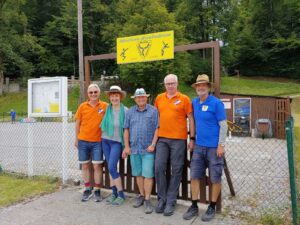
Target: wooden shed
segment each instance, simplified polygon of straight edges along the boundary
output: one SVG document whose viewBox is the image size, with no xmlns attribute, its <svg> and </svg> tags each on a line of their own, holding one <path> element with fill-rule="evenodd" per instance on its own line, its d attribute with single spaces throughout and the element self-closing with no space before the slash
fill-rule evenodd
<svg viewBox="0 0 300 225">
<path fill-rule="evenodd" d="M 220 98 L 223 102 L 225 106 L 227 114 L 227 119 L 232 122 L 236 122 L 237 114 L 244 115 L 243 119 L 244 118 L 248 119 L 249 123 L 249 136 L 255 127 L 255 123 L 257 119 L 263 118 L 268 119 L 271 121 L 273 133 L 273 137 L 281 139 L 285 139 L 285 122 L 291 114 L 291 98 L 280 97 L 264 96 L 233 94 L 221 93 Z M 236 103 L 240 102 L 246 104 L 250 103 L 250 107 L 246 106 L 241 106 Z M 239 109 L 236 107 L 240 107 Z"/>
</svg>

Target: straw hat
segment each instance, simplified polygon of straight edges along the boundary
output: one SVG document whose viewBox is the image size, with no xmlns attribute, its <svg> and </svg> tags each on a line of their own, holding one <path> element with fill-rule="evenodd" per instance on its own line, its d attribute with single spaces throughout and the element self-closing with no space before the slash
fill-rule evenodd
<svg viewBox="0 0 300 225">
<path fill-rule="evenodd" d="M 150 95 L 151 94 L 147 94 L 145 90 L 143 89 L 145 88 L 140 88 L 136 89 L 136 90 L 134 94 L 135 95 L 130 97 L 133 98 L 140 96 L 144 96 L 149 97 Z"/>
<path fill-rule="evenodd" d="M 198 76 L 195 83 L 191 85 L 191 86 L 195 88 L 197 84 L 204 83 L 206 83 L 210 85 L 212 83 L 210 83 L 208 75 L 204 74 L 200 74 L 202 75 L 198 75 Z"/>
<path fill-rule="evenodd" d="M 126 93 L 127 92 L 123 91 L 122 90 L 119 86 L 115 85 L 114 85 L 110 87 L 109 91 L 105 91 L 106 94 L 108 95 L 112 93 L 120 93 L 121 97 L 121 99 L 124 99 L 126 97 Z"/>
</svg>

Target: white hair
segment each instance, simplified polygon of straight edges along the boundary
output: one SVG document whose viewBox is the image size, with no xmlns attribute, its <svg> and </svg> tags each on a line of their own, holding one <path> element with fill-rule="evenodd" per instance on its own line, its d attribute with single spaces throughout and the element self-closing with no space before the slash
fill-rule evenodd
<svg viewBox="0 0 300 225">
<path fill-rule="evenodd" d="M 96 87 L 94 88 L 98 89 L 99 93 L 100 92 L 100 88 L 97 84 L 93 83 L 89 85 L 87 90 L 88 90 L 93 87 Z"/>
<path fill-rule="evenodd" d="M 176 83 L 178 83 L 178 79 L 177 75 L 173 74 L 167 74 L 169 75 L 165 76 L 164 81 L 165 84 L 167 82 L 165 81 L 169 78 L 173 78 L 174 79 Z"/>
</svg>

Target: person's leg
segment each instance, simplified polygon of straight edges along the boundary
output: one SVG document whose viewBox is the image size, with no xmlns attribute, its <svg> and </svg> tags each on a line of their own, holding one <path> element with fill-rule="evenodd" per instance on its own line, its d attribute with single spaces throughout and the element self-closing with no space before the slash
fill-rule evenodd
<svg viewBox="0 0 300 225">
<path fill-rule="evenodd" d="M 154 180 L 154 165 L 155 155 L 151 153 L 152 154 L 144 154 L 141 156 L 142 162 L 142 175 L 144 179 L 143 181 L 145 197 L 144 206 L 144 212 L 147 214 L 149 214 L 153 212 L 153 208 L 151 203 L 150 198 L 153 186 Z"/>
<path fill-rule="evenodd" d="M 131 172 L 132 176 L 135 176 L 137 184 L 139 191 L 140 194 L 135 198 L 135 202 L 133 206 L 135 208 L 139 207 L 142 205 L 143 205 L 145 197 L 144 188 L 144 179 L 142 176 L 142 159 L 140 154 L 131 154 L 130 156 Z"/>
<path fill-rule="evenodd" d="M 92 157 L 92 162 L 94 170 L 94 187 L 95 201 L 98 202 L 102 201 L 101 191 L 102 181 L 102 166 L 103 160 L 102 143 L 100 142 L 95 142 L 94 144 L 93 142 Z"/>
<path fill-rule="evenodd" d="M 90 162 L 89 164 L 90 158 L 90 149 L 89 142 L 79 140 L 78 145 L 78 153 L 79 161 L 82 167 L 82 179 L 84 180 L 85 190 L 83 194 L 82 201 L 88 201 L 92 196 L 92 190 L 90 182 Z"/>
<path fill-rule="evenodd" d="M 117 166 L 120 159 L 122 150 L 122 146 L 121 143 L 113 141 L 111 141 L 111 150 L 109 162 L 108 166 L 110 174 L 116 187 L 118 192 L 118 197 L 111 203 L 114 205 L 120 205 L 124 202 L 125 198 L 125 197 L 122 184 L 120 175 L 117 170 Z"/>
<path fill-rule="evenodd" d="M 176 203 L 178 193 L 180 184 L 182 178 L 182 174 L 185 156 L 186 154 L 186 141 L 184 140 L 169 140 L 170 152 L 170 159 L 172 170 L 170 182 L 168 189 L 167 198 L 167 205 L 175 205 Z"/>
<path fill-rule="evenodd" d="M 142 156 L 142 172 L 143 182 L 145 197 L 146 200 L 149 200 L 152 190 L 153 186 L 154 170 L 154 165 L 155 155 L 153 154 L 145 154 L 143 155 Z"/>
<path fill-rule="evenodd" d="M 155 168 L 155 176 L 157 187 L 157 192 L 158 200 L 159 200 L 155 210 L 157 214 L 158 213 L 162 213 L 164 210 L 167 198 L 167 182 L 166 177 L 167 163 L 169 158 L 170 150 L 165 138 L 160 138 L 157 143 L 156 147 Z"/>
<path fill-rule="evenodd" d="M 183 219 L 187 220 L 191 219 L 199 214 L 198 204 L 199 200 L 200 186 L 200 178 L 201 180 L 204 176 L 205 178 L 206 166 L 205 159 L 203 153 L 203 152 L 200 146 L 195 145 L 195 147 L 193 151 L 190 168 L 191 186 L 192 204 L 184 214 Z"/>
<path fill-rule="evenodd" d="M 100 189 L 102 182 L 102 176 L 103 172 L 102 170 L 103 156 L 102 143 L 100 142 L 95 142 L 92 151 L 92 160 L 94 171 L 94 175 L 95 189 Z"/>
<path fill-rule="evenodd" d="M 221 189 L 222 174 L 224 165 L 224 157 L 218 157 L 216 151 L 217 153 L 217 149 L 215 148 L 209 148 L 207 151 L 208 160 L 209 164 L 209 169 L 210 177 L 212 184 L 212 203 L 216 203 L 217 200 L 219 196 Z"/>
<path fill-rule="evenodd" d="M 110 141 L 105 139 L 103 139 L 102 142 L 102 148 L 108 170 L 109 173 L 109 164 L 111 149 Z M 117 198 L 117 189 L 112 178 L 110 174 L 109 174 L 110 184 L 111 190 L 112 188 L 112 193 L 111 197 L 106 200 L 109 204 L 110 203 L 116 198 Z"/>
<path fill-rule="evenodd" d="M 216 210 L 216 202 L 219 196 L 221 189 L 222 173 L 224 165 L 224 157 L 218 157 L 217 154 L 217 149 L 215 148 L 208 148 L 207 151 L 207 157 L 209 168 L 210 179 L 212 183 L 212 198 L 210 203 L 206 212 L 202 217 L 202 221 L 209 221 L 214 218 Z"/>
</svg>

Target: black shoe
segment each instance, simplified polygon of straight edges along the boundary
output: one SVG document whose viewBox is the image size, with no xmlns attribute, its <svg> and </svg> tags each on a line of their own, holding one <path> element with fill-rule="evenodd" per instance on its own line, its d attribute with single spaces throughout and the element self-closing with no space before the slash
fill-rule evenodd
<svg viewBox="0 0 300 225">
<path fill-rule="evenodd" d="M 156 205 L 155 212 L 158 213 L 163 213 L 165 208 L 165 203 L 161 198 L 158 202 L 157 207 Z"/>
<path fill-rule="evenodd" d="M 188 220 L 192 219 L 193 217 L 198 216 L 199 212 L 199 211 L 198 207 L 191 206 L 191 207 L 188 208 L 188 209 L 183 216 L 183 219 Z"/>
<path fill-rule="evenodd" d="M 135 202 L 133 206 L 135 208 L 137 208 L 143 205 L 145 200 L 144 196 L 140 195 L 138 195 L 135 200 Z"/>
<path fill-rule="evenodd" d="M 101 202 L 103 199 L 101 195 L 101 193 L 100 189 L 94 191 L 95 198 L 95 202 Z"/>
<path fill-rule="evenodd" d="M 164 210 L 164 216 L 170 216 L 174 214 L 175 209 L 175 205 L 167 204 Z"/>
<path fill-rule="evenodd" d="M 202 221 L 206 222 L 212 220 L 215 216 L 215 209 L 210 206 L 208 206 L 208 208 L 206 212 L 202 217 L 202 219 L 201 217 Z"/>
<path fill-rule="evenodd" d="M 82 201 L 83 202 L 88 201 L 93 195 L 92 190 L 88 189 L 86 189 L 83 194 Z"/>
</svg>

